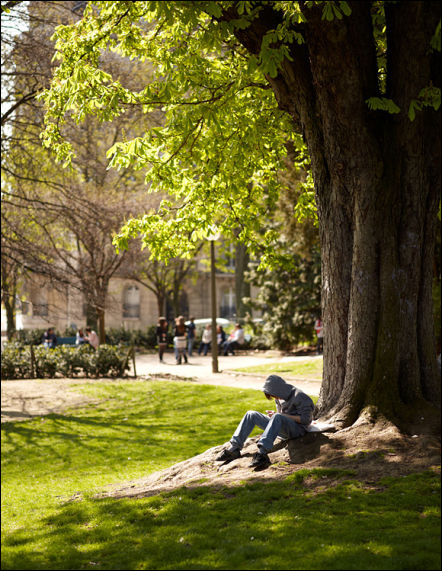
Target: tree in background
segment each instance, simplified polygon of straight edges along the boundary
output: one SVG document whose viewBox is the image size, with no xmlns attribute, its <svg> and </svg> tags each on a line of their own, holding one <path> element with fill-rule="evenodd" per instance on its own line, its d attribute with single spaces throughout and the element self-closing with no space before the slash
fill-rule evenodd
<svg viewBox="0 0 442 571">
<path fill-rule="evenodd" d="M 253 263 L 247 277 L 253 285 L 260 290 L 255 300 L 246 300 L 256 309 L 261 310 L 263 319 L 262 333 L 271 345 L 281 350 L 288 351 L 301 342 L 310 342 L 314 336 L 314 323 L 317 316 L 321 315 L 321 265 L 317 214 L 310 182 L 311 172 L 309 159 L 301 149 L 292 144 L 287 144 L 288 155 L 284 163 L 287 168 L 279 173 L 281 192 L 272 217 L 264 227 L 264 231 L 272 230 L 279 236 L 273 252 L 274 261 L 271 267 L 259 267 Z M 295 163 L 303 165 L 303 169 L 293 169 L 289 166 Z M 301 199 L 305 203 L 300 207 Z"/>
<path fill-rule="evenodd" d="M 71 11 L 76 2 L 34 2 L 28 7 L 20 2 L 14 5 L 6 20 L 14 28 L 14 34 L 6 34 L 2 25 L 2 49 L 7 48 L 7 58 L 2 61 L 5 85 L 2 94 L 6 111 L 1 117 L 4 129 L 2 160 L 2 300 L 6 308 L 9 338 L 15 330 L 15 305 L 17 297 L 19 269 L 32 280 L 32 275 L 40 275 L 50 287 L 65 293 L 67 287 L 82 293 L 85 305 L 87 322 L 98 329 L 102 342 L 105 337 L 105 315 L 110 279 L 116 275 L 131 277 L 133 273 L 123 274 L 125 253 L 116 254 L 111 238 L 128 218 L 142 215 L 147 205 L 159 202 L 155 196 L 148 198 L 140 191 L 142 184 L 140 177 L 126 169 L 118 173 L 107 168 L 106 149 L 123 135 L 132 137 L 147 118 L 135 107 L 112 125 L 104 125 L 90 118 L 76 130 L 68 126 L 77 154 L 70 171 L 63 171 L 42 147 L 39 136 L 43 122 L 42 105 L 34 98 L 49 82 L 52 67 L 53 45 L 49 39 L 57 24 L 77 21 L 78 17 Z M 113 54 L 107 54 L 105 61 L 106 68 L 135 90 L 140 73 L 129 62 Z M 173 276 L 178 272 L 156 262 L 158 271 L 169 275 L 168 291 L 172 288 L 176 297 L 183 283 L 174 283 Z M 138 275 L 148 263 L 146 251 L 131 254 L 131 268 L 137 268 Z M 158 126 L 161 121 L 161 112 L 149 114 L 149 126 Z M 190 267 L 179 260 L 181 278 L 188 273 Z"/>
<path fill-rule="evenodd" d="M 261 242 L 264 262 L 270 258 L 275 232 L 260 232 L 267 213 L 272 211 L 278 192 L 277 170 L 285 154 L 285 142 L 301 133 L 310 153 L 318 214 L 322 264 L 322 306 L 324 326 L 324 377 L 318 405 L 319 412 L 347 426 L 363 415 L 373 419 L 383 415 L 406 428 L 422 410 L 429 417 L 440 403 L 440 381 L 437 368 L 432 311 L 432 267 L 440 189 L 440 2 L 396 2 L 140 2 L 90 2 L 79 25 L 57 29 L 57 49 L 60 62 L 46 100 L 48 111 L 45 144 L 54 148 L 62 160 L 68 157 L 69 147 L 62 137 L 66 113 L 80 120 L 89 112 L 111 121 L 130 106 L 138 105 L 147 113 L 160 106 L 165 111 L 165 126 L 130 141 L 119 141 L 108 151 L 112 166 L 144 169 L 151 188 L 175 196 L 144 218 L 128 222 L 116 240 L 123 249 L 131 237 L 141 234 L 154 254 L 164 259 L 189 253 L 215 223 L 226 237 L 239 227 L 239 238 L 249 245 Z M 152 63 L 156 70 L 141 91 L 133 91 L 101 69 L 100 54 L 106 50 Z"/>
</svg>

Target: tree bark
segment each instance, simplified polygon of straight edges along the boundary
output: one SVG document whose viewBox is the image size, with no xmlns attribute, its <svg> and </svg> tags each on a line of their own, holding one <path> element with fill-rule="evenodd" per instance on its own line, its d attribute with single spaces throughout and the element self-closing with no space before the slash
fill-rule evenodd
<svg viewBox="0 0 442 571">
<path fill-rule="evenodd" d="M 394 100 L 401 110 L 398 115 L 369 111 L 367 98 L 379 96 L 376 53 L 369 2 L 351 2 L 352 16 L 330 22 L 322 19 L 322 6 L 307 8 L 300 3 L 307 20 L 304 32 L 305 44 L 292 46 L 292 61 L 284 60 L 277 78 L 268 78 L 281 108 L 290 113 L 297 127 L 302 129 L 311 156 L 318 208 L 322 259 L 322 305 L 324 328 L 324 377 L 317 409 L 318 415 L 332 417 L 343 425 L 351 425 L 365 410 L 372 416 L 383 415 L 405 429 L 411 418 L 435 405 L 440 406 L 440 380 L 438 376 L 432 314 L 432 268 L 440 187 L 440 113 L 428 109 L 418 113 L 413 123 L 408 117 L 408 106 L 424 86 L 440 84 L 440 54 L 427 55 L 440 15 L 440 4 L 435 2 L 391 2 L 387 9 L 388 41 L 388 76 L 386 97 Z M 263 35 L 278 23 L 276 13 L 266 7 L 248 29 L 237 31 L 237 38 L 253 53 L 258 54 Z"/>
<path fill-rule="evenodd" d="M 5 307 L 7 323 L 7 337 L 8 341 L 12 340 L 16 332 L 16 317 L 15 319 L 16 311 L 16 305 L 15 298 L 8 296 L 3 296 L 3 302 Z"/>
</svg>

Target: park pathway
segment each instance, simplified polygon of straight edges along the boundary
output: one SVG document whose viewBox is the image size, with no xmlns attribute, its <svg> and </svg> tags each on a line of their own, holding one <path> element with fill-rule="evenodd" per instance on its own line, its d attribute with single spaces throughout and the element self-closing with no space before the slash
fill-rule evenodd
<svg viewBox="0 0 442 571">
<path fill-rule="evenodd" d="M 178 377 L 191 380 L 198 383 L 245 388 L 261 389 L 267 375 L 238 372 L 234 369 L 267 364 L 276 364 L 296 361 L 303 362 L 322 358 L 322 356 L 283 356 L 275 351 L 267 352 L 251 352 L 246 355 L 240 354 L 218 357 L 219 373 L 212 373 L 212 359 L 210 354 L 204 357 L 194 353 L 188 360 L 188 364 L 176 365 L 173 353 L 167 353 L 164 358 L 164 363 L 160 363 L 157 354 L 144 354 L 136 356 L 136 370 L 137 376 L 165 376 Z M 286 377 L 287 381 L 313 396 L 318 396 L 321 385 L 321 379 L 308 379 L 304 377 Z M 130 375 L 133 371 L 132 365 Z M 284 377 L 284 373 L 279 375 Z"/>
</svg>

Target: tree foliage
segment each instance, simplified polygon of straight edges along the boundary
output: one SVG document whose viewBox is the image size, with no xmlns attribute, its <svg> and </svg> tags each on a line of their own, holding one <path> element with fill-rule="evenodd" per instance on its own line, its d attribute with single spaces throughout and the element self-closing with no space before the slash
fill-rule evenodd
<svg viewBox="0 0 442 571">
<path fill-rule="evenodd" d="M 120 248 L 126 248 L 128 239 L 140 234 L 154 255 L 164 259 L 178 255 L 190 256 L 199 240 L 207 235 L 214 224 L 227 236 L 234 234 L 250 245 L 272 243 L 272 232 L 262 235 L 261 222 L 273 208 L 279 187 L 276 174 L 286 153 L 285 143 L 290 139 L 302 150 L 304 146 L 301 137 L 293 135 L 288 116 L 280 110 L 264 75 L 276 65 L 276 55 L 281 51 L 266 47 L 260 58 L 251 57 L 237 43 L 232 33 L 234 25 L 244 25 L 253 14 L 248 3 L 240 3 L 239 8 L 245 14 L 235 23 L 220 20 L 222 3 L 209 2 L 164 3 L 160 2 L 100 2 L 89 6 L 79 26 L 58 28 L 55 36 L 57 49 L 62 62 L 57 70 L 50 90 L 45 97 L 48 108 L 48 121 L 44 141 L 55 148 L 60 159 L 70 161 L 70 145 L 63 136 L 62 122 L 65 112 L 80 122 L 87 114 L 97 115 L 102 120 L 111 120 L 136 104 L 148 115 L 160 106 L 165 116 L 164 126 L 148 130 L 143 136 L 127 141 L 118 141 L 108 152 L 111 167 L 130 167 L 146 170 L 146 181 L 152 190 L 165 192 L 174 199 L 164 200 L 159 208 L 140 219 L 130 221 L 118 235 L 116 242 Z M 101 51 L 114 51 L 124 56 L 152 64 L 152 76 L 142 90 L 134 91 L 99 68 Z"/>
</svg>

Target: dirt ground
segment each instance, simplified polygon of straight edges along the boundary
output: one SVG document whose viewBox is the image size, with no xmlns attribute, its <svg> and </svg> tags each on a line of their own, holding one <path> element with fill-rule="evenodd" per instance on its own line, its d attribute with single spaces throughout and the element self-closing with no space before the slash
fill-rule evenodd
<svg viewBox="0 0 442 571">
<path fill-rule="evenodd" d="M 334 432 L 324 433 L 311 433 L 299 439 L 289 441 L 288 446 L 276 449 L 269 455 L 272 463 L 265 471 L 256 472 L 248 466 L 255 451 L 257 437 L 248 440 L 242 452 L 242 458 L 223 466 L 214 460 L 226 443 L 214 447 L 195 457 L 139 480 L 110 486 L 103 495 L 118 497 L 140 497 L 152 495 L 182 486 L 213 485 L 236 485 L 245 480 L 279 480 L 300 469 L 329 468 L 352 470 L 357 478 L 370 487 L 376 487 L 383 476 L 399 476 L 428 469 L 440 471 L 441 439 L 430 434 L 423 418 L 420 430 L 418 425 L 415 434 L 405 435 L 389 422 L 378 422 L 374 424 L 361 418 L 354 426 Z M 23 420 L 52 413 L 62 414 L 67 408 L 83 406 L 94 401 L 75 390 L 75 385 L 98 380 L 49 379 L 51 380 L 2 381 L 1 392 L 2 422 Z M 321 480 L 312 480 L 312 485 L 325 485 Z M 101 382 L 113 382 L 108 379 L 97 379 Z"/>
<path fill-rule="evenodd" d="M 142 479 L 111 487 L 102 495 L 114 497 L 141 497 L 150 496 L 184 486 L 189 488 L 202 485 L 225 486 L 236 486 L 242 482 L 282 480 L 299 469 L 329 468 L 351 470 L 359 481 L 363 482 L 366 487 L 379 488 L 379 480 L 386 476 L 400 476 L 429 469 L 435 470 L 440 473 L 440 459 L 441 451 L 439 439 L 428 435 L 405 436 L 389 423 L 372 425 L 364 422 L 356 426 L 333 433 L 311 433 L 299 439 L 290 441 L 288 446 L 275 451 L 269 454 L 272 464 L 266 470 L 255 472 L 249 465 L 253 455 L 257 451 L 256 442 L 259 437 L 249 439 L 242 451 L 242 457 L 226 465 L 222 465 L 214 460 L 225 445 L 216 446 L 199 455 Z M 310 487 L 330 485 L 326 479 L 311 479 Z"/>
<path fill-rule="evenodd" d="M 37 416 L 42 416 L 53 413 L 63 413 L 67 408 L 81 406 L 90 403 L 92 399 L 76 391 L 73 385 L 81 383 L 96 382 L 96 379 L 72 379 L 56 378 L 54 379 L 20 380 L 6 380 L 1 382 L 1 422 L 20 421 L 27 420 Z M 98 379 L 103 382 L 110 379 Z"/>
</svg>

